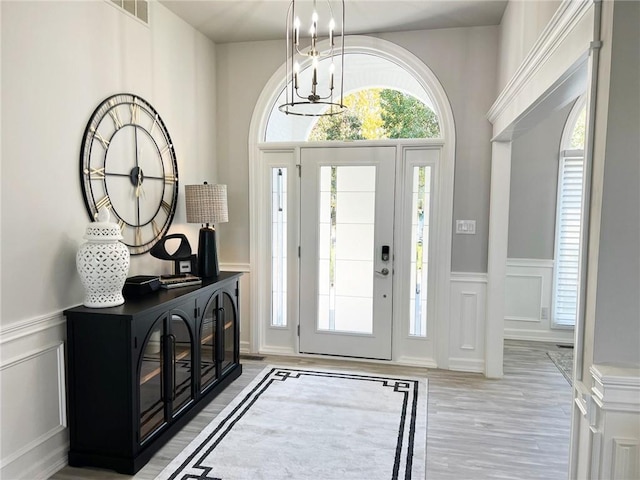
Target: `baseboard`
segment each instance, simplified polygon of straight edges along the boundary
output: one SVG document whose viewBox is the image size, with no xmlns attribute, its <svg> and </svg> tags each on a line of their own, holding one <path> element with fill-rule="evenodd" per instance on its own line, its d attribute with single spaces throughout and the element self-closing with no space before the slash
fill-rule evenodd
<svg viewBox="0 0 640 480">
<path fill-rule="evenodd" d="M 553 331 L 531 330 L 519 329 L 505 328 L 504 334 L 504 338 L 508 340 L 516 340 L 540 342 L 557 343 L 568 344 L 573 345 L 574 341 L 574 332 L 569 330 L 559 331 Z"/>
<path fill-rule="evenodd" d="M 240 341 L 240 353 L 243 354 L 250 354 L 254 352 L 251 352 L 250 343 L 249 341 L 248 341 Z"/>
<path fill-rule="evenodd" d="M 65 445 L 53 452 L 43 460 L 33 465 L 25 474 L 24 478 L 36 480 L 46 480 L 68 465 L 68 457 L 69 445 L 66 441 Z"/>
<path fill-rule="evenodd" d="M 0 471 L 0 478 L 15 480 L 46 480 L 67 465 L 67 454 L 69 450 L 69 445 L 68 432 L 65 430 L 59 433 L 8 464 L 4 465 Z"/>
<path fill-rule="evenodd" d="M 417 367 L 429 368 L 433 369 L 437 368 L 437 364 L 435 360 L 431 358 L 415 357 L 406 356 L 402 356 L 395 360 L 397 364 L 408 366 Z"/>
<path fill-rule="evenodd" d="M 478 359 L 454 358 L 449 358 L 449 370 L 460 371 L 474 373 L 485 373 L 485 361 Z"/>
<path fill-rule="evenodd" d="M 272 346 L 260 348 L 258 353 L 261 355 L 270 355 L 279 356 L 277 355 L 286 356 L 296 356 L 299 354 L 291 348 L 287 347 L 281 347 Z"/>
</svg>

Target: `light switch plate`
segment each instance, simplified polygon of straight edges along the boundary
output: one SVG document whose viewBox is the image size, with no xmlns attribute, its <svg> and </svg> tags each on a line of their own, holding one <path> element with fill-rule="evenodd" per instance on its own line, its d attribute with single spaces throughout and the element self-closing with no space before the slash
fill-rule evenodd
<svg viewBox="0 0 640 480">
<path fill-rule="evenodd" d="M 456 220 L 456 234 L 468 234 L 472 235 L 476 233 L 476 220 Z"/>
</svg>

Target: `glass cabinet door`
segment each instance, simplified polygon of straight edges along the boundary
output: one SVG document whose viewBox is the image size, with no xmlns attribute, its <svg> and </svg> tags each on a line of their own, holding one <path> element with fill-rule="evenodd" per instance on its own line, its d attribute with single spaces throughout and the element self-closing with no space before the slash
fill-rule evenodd
<svg viewBox="0 0 640 480">
<path fill-rule="evenodd" d="M 222 346 L 223 354 L 221 354 L 221 372 L 234 363 L 235 345 L 235 332 L 236 314 L 232 297 L 226 292 L 220 296 L 221 303 L 220 320 L 222 322 L 221 329 L 224 341 Z"/>
<path fill-rule="evenodd" d="M 204 391 L 207 387 L 213 383 L 216 377 L 216 359 L 215 355 L 216 351 L 215 347 L 216 340 L 215 318 L 217 310 L 217 303 L 215 297 L 208 304 L 202 319 L 200 335 L 200 377 L 201 391 Z"/>
<path fill-rule="evenodd" d="M 176 413 L 184 406 L 191 401 L 193 397 L 192 386 L 192 341 L 191 334 L 186 319 L 179 315 L 174 313 L 170 317 L 169 339 L 170 355 L 172 370 L 170 390 L 171 394 L 171 408 L 172 414 Z"/>
<path fill-rule="evenodd" d="M 164 412 L 163 378 L 164 372 L 163 366 L 164 362 L 163 321 L 161 320 L 156 323 L 149 336 L 143 351 L 140 368 L 139 383 L 140 415 L 140 438 L 141 442 L 165 423 Z"/>
</svg>

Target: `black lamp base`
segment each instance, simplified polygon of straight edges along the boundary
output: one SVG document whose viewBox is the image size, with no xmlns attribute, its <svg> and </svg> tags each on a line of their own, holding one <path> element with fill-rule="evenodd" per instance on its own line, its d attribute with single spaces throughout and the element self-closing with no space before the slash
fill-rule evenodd
<svg viewBox="0 0 640 480">
<path fill-rule="evenodd" d="M 198 276 L 205 278 L 217 277 L 219 273 L 219 267 L 216 244 L 215 229 L 211 227 L 202 227 L 199 232 L 198 257 Z"/>
</svg>

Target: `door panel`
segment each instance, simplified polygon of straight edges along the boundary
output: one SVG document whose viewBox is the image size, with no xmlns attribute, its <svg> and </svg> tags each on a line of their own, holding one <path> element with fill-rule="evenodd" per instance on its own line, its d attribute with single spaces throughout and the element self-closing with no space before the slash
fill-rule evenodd
<svg viewBox="0 0 640 480">
<path fill-rule="evenodd" d="M 302 148 L 301 153 L 301 271 L 300 352 L 384 359 L 391 359 L 393 226 L 395 171 L 395 147 L 340 147 L 336 148 Z M 383 245 L 389 257 L 382 259 Z"/>
</svg>

